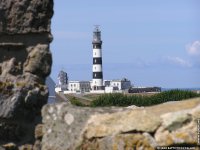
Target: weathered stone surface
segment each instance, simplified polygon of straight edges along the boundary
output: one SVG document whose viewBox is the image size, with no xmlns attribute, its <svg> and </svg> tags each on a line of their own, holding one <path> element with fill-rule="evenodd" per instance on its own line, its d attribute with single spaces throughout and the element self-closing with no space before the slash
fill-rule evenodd
<svg viewBox="0 0 200 150">
<path fill-rule="evenodd" d="M 104 113 L 104 111 L 108 112 L 108 113 L 125 110 L 122 108 L 118 109 L 114 108 L 107 108 L 94 110 L 90 108 L 79 108 L 71 106 L 69 103 L 60 103 L 57 105 L 48 105 L 43 108 L 43 120 L 45 123 L 43 129 L 44 136 L 43 137 L 42 142 L 42 146 L 44 150 L 47 149 L 63 149 L 63 147 L 65 147 L 69 149 L 72 149 L 76 147 L 78 142 L 78 145 L 81 144 L 82 138 L 80 134 L 83 132 L 83 129 L 91 114 L 95 114 Z M 61 138 L 62 140 L 59 139 Z"/>
<path fill-rule="evenodd" d="M 5 34 L 27 33 L 34 32 L 32 33 L 45 32 L 50 32 L 50 24 L 51 18 L 53 14 L 53 0 L 1 0 L 0 3 L 0 34 L 2 34 L 7 33 Z"/>
<path fill-rule="evenodd" d="M 3 143 L 15 142 L 18 144 L 22 144 L 23 142 L 32 143 L 34 139 L 34 127 L 41 119 L 41 109 L 43 105 L 47 103 L 48 91 L 45 81 L 46 77 L 50 74 L 52 61 L 49 45 L 52 40 L 52 36 L 50 32 L 50 28 L 51 18 L 53 14 L 53 0 L 0 0 L 0 77 L 0 144 Z"/>
<path fill-rule="evenodd" d="M 9 143 L 2 146 L 6 149 L 4 150 L 18 150 L 18 147 L 13 143 Z"/>
<path fill-rule="evenodd" d="M 0 150 L 4 150 L 6 149 L 0 146 Z"/>
<path fill-rule="evenodd" d="M 19 150 L 33 150 L 33 145 L 27 144 L 21 146 L 20 145 Z"/>
<path fill-rule="evenodd" d="M 200 112 L 200 109 L 196 110 L 198 109 L 200 105 L 197 107 L 193 109 L 190 109 L 182 111 L 180 111 L 172 113 L 168 113 L 161 116 L 162 120 L 162 125 L 157 131 L 155 134 L 155 138 L 159 145 L 164 145 L 166 146 L 176 144 L 184 144 L 186 140 L 188 142 L 186 143 L 194 146 L 197 140 L 197 123 L 195 117 L 196 117 L 200 118 L 200 115 L 196 116 L 195 116 L 194 112 Z"/>
<path fill-rule="evenodd" d="M 85 150 L 85 149 L 106 150 L 124 150 L 122 149 L 130 150 L 134 149 L 139 150 L 147 149 L 148 150 L 153 150 L 155 147 L 154 143 L 155 144 L 153 137 L 151 140 L 148 136 L 148 133 L 141 134 L 137 133 L 133 134 L 119 134 L 102 138 L 100 138 L 84 141 L 82 145 L 80 147 Z"/>
<path fill-rule="evenodd" d="M 156 116 L 150 112 L 148 112 L 144 109 L 136 109 L 133 111 L 128 111 L 120 112 L 112 114 L 103 114 L 92 115 L 88 121 L 88 129 L 85 135 L 87 137 L 86 138 L 90 139 L 94 137 L 102 137 L 106 136 L 111 135 L 114 133 L 124 133 L 132 131 L 136 131 L 141 132 L 139 131 L 153 132 L 157 129 L 161 122 L 158 116 Z"/>
<path fill-rule="evenodd" d="M 134 109 L 126 108 L 83 108 L 75 107 L 65 103 L 62 103 L 54 105 L 45 105 L 42 111 L 44 126 L 43 130 L 44 134 L 42 141 L 42 150 L 50 149 L 52 150 L 61 149 L 68 150 L 79 149 L 112 150 L 135 149 L 154 149 L 158 146 L 166 146 L 187 145 L 195 147 L 197 146 L 197 127 L 196 122 L 197 118 L 200 118 L 200 98 L 197 98 L 184 101 L 167 103 L 145 108 L 132 108 Z"/>
<path fill-rule="evenodd" d="M 41 150 L 41 141 L 40 140 L 36 140 L 33 146 L 33 150 Z"/>
<path fill-rule="evenodd" d="M 42 124 L 38 124 L 35 129 L 35 139 L 42 139 L 43 135 L 43 125 Z"/>
<path fill-rule="evenodd" d="M 0 117 L 6 119 L 13 119 L 11 118 L 20 119 L 33 120 L 35 116 L 39 113 L 43 105 L 46 104 L 48 96 L 48 90 L 46 86 L 35 82 L 36 83 L 27 83 L 24 81 L 4 82 L 0 82 L 0 90 L 4 91 L 0 94 Z"/>
<path fill-rule="evenodd" d="M 39 44 L 32 50 L 31 50 L 26 61 L 24 65 L 24 70 L 25 72 L 29 72 L 33 74 L 40 75 L 38 76 L 44 77 L 48 76 L 50 74 L 52 61 L 51 54 L 49 51 L 49 49 L 48 45 L 43 45 Z"/>
</svg>

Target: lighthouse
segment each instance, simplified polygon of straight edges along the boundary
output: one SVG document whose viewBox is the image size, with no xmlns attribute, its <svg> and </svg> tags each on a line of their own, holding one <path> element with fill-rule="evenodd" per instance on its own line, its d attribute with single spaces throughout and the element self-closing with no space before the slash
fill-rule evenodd
<svg viewBox="0 0 200 150">
<path fill-rule="evenodd" d="M 95 28 L 93 32 L 93 39 L 92 43 L 93 47 L 93 67 L 92 72 L 93 70 L 92 88 L 93 91 L 100 90 L 104 90 L 103 81 L 102 63 L 102 46 L 101 35 L 101 31 L 99 30 L 99 26 L 95 26 Z"/>
</svg>

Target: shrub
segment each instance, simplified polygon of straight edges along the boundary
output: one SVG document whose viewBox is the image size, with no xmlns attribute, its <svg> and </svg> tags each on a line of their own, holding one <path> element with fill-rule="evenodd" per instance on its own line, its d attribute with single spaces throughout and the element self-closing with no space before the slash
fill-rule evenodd
<svg viewBox="0 0 200 150">
<path fill-rule="evenodd" d="M 149 106 L 158 104 L 170 101 L 178 101 L 186 99 L 200 96 L 200 94 L 195 93 L 190 91 L 176 90 L 170 90 L 172 91 L 167 91 L 156 94 L 151 96 L 147 96 L 135 95 L 128 96 L 124 94 L 119 93 L 107 94 L 103 94 L 98 97 L 93 101 L 92 101 L 90 106 L 95 107 L 97 107 L 102 106 L 100 107 L 109 106 L 128 106 L 132 105 L 141 106 Z"/>
<path fill-rule="evenodd" d="M 73 96 L 70 100 L 70 101 L 72 105 L 81 106 L 86 106 L 84 104 L 79 101 L 79 100 L 74 97 Z"/>
</svg>

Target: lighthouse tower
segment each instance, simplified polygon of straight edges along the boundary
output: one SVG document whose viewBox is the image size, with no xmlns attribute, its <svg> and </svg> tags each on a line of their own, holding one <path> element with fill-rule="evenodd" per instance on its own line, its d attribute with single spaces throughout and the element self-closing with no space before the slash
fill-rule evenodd
<svg viewBox="0 0 200 150">
<path fill-rule="evenodd" d="M 98 90 L 103 90 L 104 88 L 103 84 L 103 80 L 102 63 L 102 49 L 101 32 L 99 29 L 99 26 L 95 26 L 95 28 L 93 32 L 93 42 L 92 40 L 93 48 L 93 72 L 92 89 L 93 91 Z"/>
</svg>

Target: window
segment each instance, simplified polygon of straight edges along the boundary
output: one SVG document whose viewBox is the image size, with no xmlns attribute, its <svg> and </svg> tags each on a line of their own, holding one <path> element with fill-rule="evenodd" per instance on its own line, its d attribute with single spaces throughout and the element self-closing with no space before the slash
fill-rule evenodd
<svg viewBox="0 0 200 150">
<path fill-rule="evenodd" d="M 96 74 L 95 72 L 95 76 L 96 78 Z"/>
</svg>

